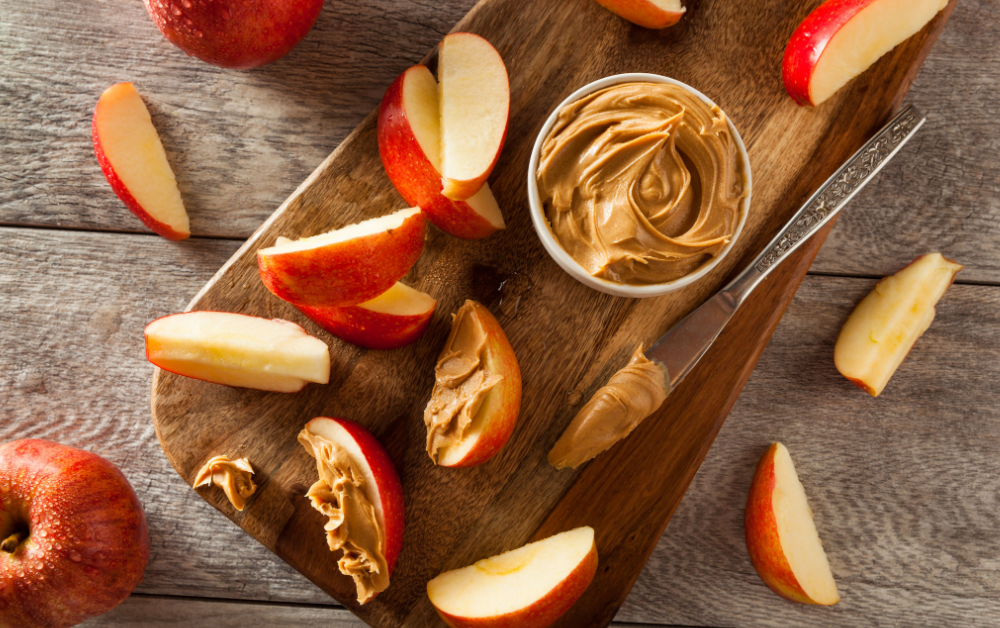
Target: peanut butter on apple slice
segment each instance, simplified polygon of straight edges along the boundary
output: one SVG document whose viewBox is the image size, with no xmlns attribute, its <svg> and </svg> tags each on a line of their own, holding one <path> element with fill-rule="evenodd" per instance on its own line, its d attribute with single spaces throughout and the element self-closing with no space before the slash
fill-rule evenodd
<svg viewBox="0 0 1000 628">
<path fill-rule="evenodd" d="M 214 457 L 207 462 L 198 473 L 194 481 L 193 488 L 208 485 L 212 485 L 222 488 L 231 504 L 239 511 L 243 511 L 247 499 L 253 495 L 257 488 L 251 477 L 254 472 L 247 458 L 238 459 L 234 461 L 224 454 Z"/>
<path fill-rule="evenodd" d="M 630 434 L 640 422 L 660 407 L 670 390 L 666 372 L 663 366 L 646 358 L 641 344 L 635 351 L 629 363 L 613 375 L 605 386 L 598 390 L 588 402 L 578 413 L 548 454 L 549 463 L 559 469 L 570 467 L 574 468 L 590 460 Z"/>
<path fill-rule="evenodd" d="M 435 383 L 431 397 L 424 411 L 424 419 L 427 430 L 426 450 L 436 465 L 441 450 L 461 443 L 487 395 L 504 378 L 499 374 L 486 370 L 482 357 L 487 345 L 487 335 L 480 322 L 474 314 L 475 303 L 467 300 L 454 316 L 451 331 L 435 366 Z"/>
<path fill-rule="evenodd" d="M 352 577 L 356 585 L 359 603 L 364 604 L 389 586 L 389 570 L 384 554 L 385 544 L 385 532 L 380 524 L 374 508 L 366 493 L 366 480 L 347 451 L 338 444 L 305 428 L 298 434 L 298 441 L 315 460 L 319 477 L 306 494 L 315 509 L 329 518 L 324 527 L 330 551 L 342 550 L 343 554 L 337 563 L 341 573 Z"/>
</svg>

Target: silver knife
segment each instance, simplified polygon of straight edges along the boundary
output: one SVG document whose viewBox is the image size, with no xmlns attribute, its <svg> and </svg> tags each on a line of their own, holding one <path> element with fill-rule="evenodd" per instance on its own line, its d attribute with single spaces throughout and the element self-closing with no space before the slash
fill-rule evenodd
<svg viewBox="0 0 1000 628">
<path fill-rule="evenodd" d="M 750 294 L 771 271 L 839 212 L 889 161 L 927 120 L 913 105 L 904 108 L 820 187 L 751 264 L 728 285 L 673 327 L 645 352 L 647 357 L 663 364 L 667 368 L 670 390 L 674 389 L 708 350 L 734 314 Z"/>
</svg>

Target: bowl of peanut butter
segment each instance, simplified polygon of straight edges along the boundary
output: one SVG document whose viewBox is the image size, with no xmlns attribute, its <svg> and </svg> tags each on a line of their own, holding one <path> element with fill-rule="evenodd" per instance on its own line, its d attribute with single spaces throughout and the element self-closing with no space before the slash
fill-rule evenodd
<svg viewBox="0 0 1000 628">
<path fill-rule="evenodd" d="M 750 205 L 752 182 L 748 154 L 736 127 L 714 102 L 697 90 L 681 82 L 655 74 L 621 74 L 595 81 L 574 92 L 552 112 L 535 141 L 528 172 L 528 189 L 533 225 L 547 251 L 560 267 L 583 284 L 612 295 L 636 298 L 658 296 L 687 286 L 708 274 L 730 252 L 742 231 Z"/>
</svg>

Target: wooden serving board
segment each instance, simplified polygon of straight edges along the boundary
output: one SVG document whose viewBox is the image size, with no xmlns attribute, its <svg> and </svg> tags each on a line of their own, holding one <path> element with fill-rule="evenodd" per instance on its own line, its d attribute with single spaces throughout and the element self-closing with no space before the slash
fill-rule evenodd
<svg viewBox="0 0 1000 628">
<path fill-rule="evenodd" d="M 809 195 L 896 110 L 956 0 L 930 24 L 819 109 L 797 107 L 784 93 L 779 72 L 783 48 L 794 28 L 820 1 L 693 2 L 681 24 L 660 32 L 634 28 L 589 0 L 483 0 L 455 28 L 481 34 L 495 45 L 507 64 L 511 82 L 511 122 L 506 147 L 490 180 L 509 228 L 482 241 L 464 241 L 430 228 L 425 252 L 406 280 L 438 298 L 438 313 L 423 340 L 391 352 L 365 351 L 330 336 L 265 289 L 258 277 L 256 251 L 281 236 L 308 236 L 405 207 L 379 163 L 373 112 L 262 226 L 191 302 L 190 309 L 230 311 L 293 320 L 330 344 L 333 367 L 329 386 L 311 385 L 293 396 L 230 388 L 156 371 L 151 402 L 155 428 L 168 459 L 189 485 L 202 463 L 215 454 L 250 457 L 260 488 L 243 513 L 235 512 L 220 491 L 199 489 L 201 495 L 259 541 L 374 627 L 441 625 L 425 596 L 425 582 L 439 573 L 581 524 L 595 527 L 601 566 L 589 591 L 557 625 L 574 628 L 608 625 L 638 576 L 828 231 L 821 232 L 760 286 L 687 380 L 633 435 L 579 471 L 556 471 L 546 461 L 547 451 L 583 403 L 626 361 L 637 342 L 650 343 L 715 291 L 754 256 Z M 548 113 L 571 92 L 597 78 L 624 72 L 656 72 L 691 84 L 721 105 L 739 129 L 749 150 L 755 188 L 745 231 L 732 254 L 706 279 L 672 295 L 642 301 L 616 298 L 590 290 L 569 277 L 546 255 L 531 225 L 526 194 L 526 171 L 532 144 Z M 314 464 L 295 439 L 306 420 L 322 415 L 352 418 L 367 426 L 385 445 L 403 480 L 407 523 L 403 547 L 390 589 L 359 609 L 352 581 L 339 573 L 322 531 L 323 518 L 311 508 L 303 494 L 315 478 Z M 514 436 L 498 456 L 478 468 L 457 470 L 434 467 L 424 451 L 423 408 L 431 393 L 434 361 L 448 332 L 451 313 L 468 297 L 481 301 L 497 315 L 518 355 L 523 377 L 523 403 Z"/>
</svg>

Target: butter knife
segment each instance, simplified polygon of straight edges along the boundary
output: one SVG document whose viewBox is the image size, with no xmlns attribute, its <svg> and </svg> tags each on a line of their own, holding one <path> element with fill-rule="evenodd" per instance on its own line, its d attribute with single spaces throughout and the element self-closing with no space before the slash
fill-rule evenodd
<svg viewBox="0 0 1000 628">
<path fill-rule="evenodd" d="M 724 288 L 673 327 L 645 352 L 647 357 L 664 365 L 667 370 L 670 389 L 674 389 L 708 350 L 734 314 L 750 294 L 772 270 L 837 214 L 889 161 L 927 120 L 912 104 L 902 110 L 828 179 L 811 197 L 748 267 Z"/>
</svg>

